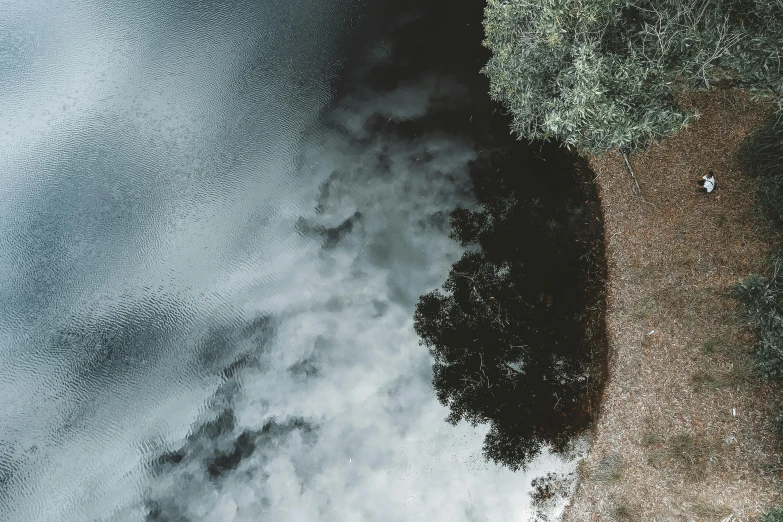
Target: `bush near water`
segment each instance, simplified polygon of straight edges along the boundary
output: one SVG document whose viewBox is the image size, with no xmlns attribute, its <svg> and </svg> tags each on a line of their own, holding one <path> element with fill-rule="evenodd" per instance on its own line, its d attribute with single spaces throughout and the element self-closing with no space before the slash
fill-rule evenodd
<svg viewBox="0 0 783 522">
<path fill-rule="evenodd" d="M 528 140 L 554 138 L 581 152 L 599 154 L 611 148 L 624 149 L 639 147 L 684 128 L 695 115 L 676 105 L 674 94 L 678 89 L 704 89 L 720 81 L 768 95 L 783 93 L 783 69 L 780 56 L 783 49 L 783 3 L 778 0 L 489 0 L 485 12 L 486 45 L 494 54 L 484 70 L 490 80 L 492 97 L 511 109 L 514 133 Z"/>
</svg>

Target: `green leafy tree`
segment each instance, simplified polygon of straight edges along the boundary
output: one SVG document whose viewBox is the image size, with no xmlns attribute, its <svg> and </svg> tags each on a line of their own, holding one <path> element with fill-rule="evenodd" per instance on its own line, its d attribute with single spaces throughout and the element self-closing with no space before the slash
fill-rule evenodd
<svg viewBox="0 0 783 522">
<path fill-rule="evenodd" d="M 489 0 L 485 12 L 485 45 L 494 53 L 484 70 L 490 80 L 491 96 L 509 107 L 513 117 L 512 128 L 519 136 L 533 140 L 555 138 L 582 152 L 599 153 L 611 148 L 625 149 L 640 146 L 684 128 L 694 115 L 677 107 L 674 96 L 676 88 L 706 88 L 720 80 L 728 80 L 764 94 L 783 90 L 783 71 L 780 54 L 783 43 L 783 0 Z"/>
</svg>

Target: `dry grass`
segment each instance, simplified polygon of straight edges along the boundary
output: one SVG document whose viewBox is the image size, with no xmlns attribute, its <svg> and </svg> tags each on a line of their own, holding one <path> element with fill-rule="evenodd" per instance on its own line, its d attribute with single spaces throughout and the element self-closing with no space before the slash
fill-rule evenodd
<svg viewBox="0 0 783 522">
<path fill-rule="evenodd" d="M 611 514 L 612 519 L 621 522 L 633 522 L 637 521 L 640 515 L 640 508 L 637 504 L 629 503 L 625 501 L 616 502 L 612 507 Z"/>
<path fill-rule="evenodd" d="M 782 499 L 778 491 L 783 481 L 768 470 L 782 461 L 767 420 L 774 417 L 771 391 L 759 383 L 747 361 L 753 337 L 740 326 L 734 312 L 737 304 L 725 294 L 727 289 L 754 271 L 763 271 L 772 241 L 753 211 L 755 181 L 742 173 L 734 155 L 741 140 L 761 123 L 770 106 L 752 102 L 740 91 L 721 91 L 710 94 L 692 94 L 682 98 L 682 103 L 696 108 L 702 116 L 688 130 L 629 158 L 648 204 L 635 200 L 622 158 L 614 153 L 590 160 L 598 181 L 605 218 L 605 236 L 609 266 L 607 327 L 611 353 L 610 376 L 587 462 L 581 465 L 580 485 L 564 518 L 568 522 L 623 520 L 719 521 L 731 515 L 746 522 Z M 709 195 L 698 192 L 694 180 L 711 168 L 716 174 L 719 190 Z M 622 462 L 616 473 L 594 473 L 607 468 L 606 462 Z"/>
</svg>

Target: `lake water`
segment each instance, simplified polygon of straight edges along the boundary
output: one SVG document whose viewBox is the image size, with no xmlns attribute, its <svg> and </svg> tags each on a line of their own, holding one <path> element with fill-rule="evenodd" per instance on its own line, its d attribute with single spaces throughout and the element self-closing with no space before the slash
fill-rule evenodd
<svg viewBox="0 0 783 522">
<path fill-rule="evenodd" d="M 457 206 L 471 207 L 469 165 L 484 153 L 494 123 L 481 111 L 490 107 L 479 73 L 482 53 L 467 54 L 462 64 L 453 46 L 477 44 L 482 2 L 468 2 L 458 17 L 442 2 L 379 3 L 356 0 L 230 1 L 0 0 L 0 521 L 172 520 L 215 521 L 527 521 L 532 478 L 548 471 L 570 472 L 574 465 L 546 455 L 524 472 L 513 473 L 480 458 L 486 426 L 449 426 L 431 388 L 431 360 L 413 332 L 412 314 L 419 295 L 440 285 L 463 250 L 449 238 L 448 214 Z"/>
</svg>

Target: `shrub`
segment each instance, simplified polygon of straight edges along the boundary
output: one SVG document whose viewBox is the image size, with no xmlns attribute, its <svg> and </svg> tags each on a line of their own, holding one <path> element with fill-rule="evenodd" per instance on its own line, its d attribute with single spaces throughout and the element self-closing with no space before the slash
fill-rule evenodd
<svg viewBox="0 0 783 522">
<path fill-rule="evenodd" d="M 769 279 L 759 275 L 751 275 L 737 287 L 737 294 L 748 322 L 758 332 L 759 340 L 754 351 L 758 368 L 766 379 L 779 384 L 783 383 L 783 250 L 779 250 L 773 260 L 774 268 Z M 741 157 L 747 170 L 758 176 L 760 181 L 757 198 L 760 209 L 771 225 L 778 229 L 783 225 L 783 154 L 783 126 L 773 121 L 764 126 L 747 139 L 741 150 Z M 780 412 L 775 423 L 775 430 L 783 436 L 783 412 Z"/>
<path fill-rule="evenodd" d="M 760 516 L 760 522 L 783 522 L 783 508 L 779 508 L 772 509 L 772 511 L 765 513 Z"/>
<path fill-rule="evenodd" d="M 783 272 L 783 251 L 779 251 L 774 260 L 774 269 L 770 279 L 757 275 L 752 275 L 740 284 L 737 290 L 746 316 L 750 323 L 759 333 L 759 342 L 756 349 L 756 355 L 760 370 L 767 379 L 777 382 L 783 382 Z M 748 138 L 741 149 L 741 157 L 747 170 L 760 178 L 757 200 L 762 213 L 775 228 L 783 227 L 783 126 L 772 120 Z"/>
<path fill-rule="evenodd" d="M 759 368 L 763 376 L 769 380 L 777 382 L 783 382 L 783 281 L 779 270 L 782 260 L 778 259 L 776 263 L 776 268 L 771 280 L 758 275 L 752 275 L 739 285 L 739 293 L 745 314 L 752 326 L 758 331 L 760 339 L 757 345 L 755 354 Z"/>
<path fill-rule="evenodd" d="M 757 194 L 757 201 L 762 212 L 776 229 L 783 229 L 783 122 L 776 120 L 771 120 L 747 139 L 743 144 L 740 150 L 740 156 L 747 171 L 758 177 L 760 182 Z"/>
<path fill-rule="evenodd" d="M 596 465 L 591 475 L 599 482 L 617 482 L 622 476 L 623 466 L 624 464 L 622 456 L 618 453 L 611 453 L 600 460 Z"/>
</svg>

